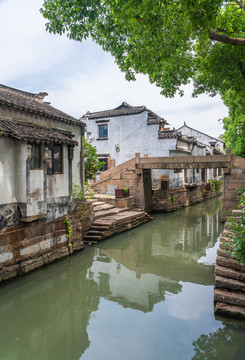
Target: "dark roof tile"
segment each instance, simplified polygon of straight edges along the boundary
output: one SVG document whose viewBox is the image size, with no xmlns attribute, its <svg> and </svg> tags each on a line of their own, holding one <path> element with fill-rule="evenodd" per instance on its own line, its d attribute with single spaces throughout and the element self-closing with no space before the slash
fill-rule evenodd
<svg viewBox="0 0 245 360">
<path fill-rule="evenodd" d="M 145 111 L 149 112 L 148 113 L 148 125 L 154 124 L 158 124 L 161 122 L 163 122 L 167 124 L 166 120 L 162 118 L 156 114 L 152 111 L 146 108 L 144 105 L 140 106 L 132 106 L 128 104 L 124 101 L 122 104 L 117 107 L 116 108 L 92 113 L 88 111 L 86 114 L 84 114 L 82 118 L 87 118 L 88 120 L 92 120 L 102 118 L 104 118 L 122 116 L 128 115 L 139 114 Z"/>
<path fill-rule="evenodd" d="M 38 115 L 54 118 L 66 122 L 72 123 L 81 126 L 85 126 L 82 122 L 63 112 L 51 106 L 48 102 L 44 102 L 43 100 L 47 93 L 42 92 L 35 94 L 8 87 L 0 84 L 0 104 L 4 104 L 13 107 L 30 112 L 40 114 Z"/>
<path fill-rule="evenodd" d="M 77 141 L 72 140 L 72 135 L 68 133 L 54 129 L 48 128 L 43 128 L 29 124 L 12 122 L 8 121 L 0 120 L 0 135 L 13 137 L 13 138 L 24 141 L 45 142 L 65 143 L 73 146 L 78 145 Z"/>
</svg>

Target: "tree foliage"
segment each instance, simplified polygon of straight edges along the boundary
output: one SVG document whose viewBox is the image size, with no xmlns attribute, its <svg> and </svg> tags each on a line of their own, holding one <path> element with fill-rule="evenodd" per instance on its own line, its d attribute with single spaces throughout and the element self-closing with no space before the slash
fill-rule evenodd
<svg viewBox="0 0 245 360">
<path fill-rule="evenodd" d="M 245 157 L 245 115 L 244 111 L 245 107 L 245 92 L 243 96 L 238 96 L 234 91 L 230 90 L 224 94 L 223 98 L 225 103 L 229 109 L 229 116 L 224 118 L 223 121 L 225 132 L 223 136 L 222 135 L 222 140 L 225 141 L 227 148 L 232 149 L 234 155 Z"/>
<path fill-rule="evenodd" d="M 183 95 L 182 86 L 192 81 L 194 85 L 194 96 L 203 93 L 207 93 L 213 96 L 219 93 L 229 107 L 230 111 L 229 119 L 225 119 L 225 127 L 229 127 L 228 123 L 233 124 L 237 115 L 234 106 L 243 96 L 245 85 L 245 0 L 139 0 L 45 0 L 41 12 L 48 21 L 46 27 L 51 33 L 66 34 L 69 38 L 80 41 L 90 37 L 104 49 L 112 54 L 117 64 L 129 81 L 135 79 L 135 73 L 148 74 L 150 82 L 154 83 L 161 88 L 161 94 L 168 97 L 172 97 L 177 93 Z M 245 113 L 243 102 L 239 106 L 239 116 Z M 232 93 L 232 102 L 227 98 Z"/>
<path fill-rule="evenodd" d="M 93 179 L 95 174 L 102 168 L 102 162 L 98 160 L 97 150 L 96 147 L 92 146 L 84 137 L 84 159 L 85 177 L 85 181 L 87 181 Z"/>
<path fill-rule="evenodd" d="M 150 81 L 160 87 L 163 95 L 172 97 L 176 92 L 183 93 L 181 85 L 189 83 L 192 78 L 195 84 L 195 94 L 205 91 L 215 93 L 226 90 L 231 86 L 235 88 L 244 87 L 245 65 L 244 61 L 245 49 L 245 14 L 243 1 L 199 0 L 87 0 L 45 0 L 41 11 L 44 17 L 48 19 L 47 28 L 50 32 L 61 34 L 66 33 L 72 39 L 80 41 L 90 37 L 114 56 L 116 62 L 121 70 L 125 73 L 128 80 L 134 79 L 136 73 L 148 74 Z"/>
</svg>

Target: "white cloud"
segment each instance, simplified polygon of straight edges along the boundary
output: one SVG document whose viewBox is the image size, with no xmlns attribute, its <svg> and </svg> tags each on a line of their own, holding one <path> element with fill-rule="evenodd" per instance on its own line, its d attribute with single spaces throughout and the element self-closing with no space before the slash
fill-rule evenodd
<svg viewBox="0 0 245 360">
<path fill-rule="evenodd" d="M 0 59 L 0 77 L 3 84 L 33 92 L 48 91 L 51 104 L 76 117 L 82 116 L 87 110 L 96 111 L 116 107 L 123 101 L 136 105 L 143 104 L 165 118 L 173 126 L 177 128 L 182 125 L 184 121 L 190 126 L 217 137 L 222 131 L 222 125 L 218 123 L 218 119 L 226 116 L 227 110 L 218 97 L 213 98 L 203 95 L 193 99 L 191 95 L 191 87 L 186 87 L 186 95 L 181 98 L 177 96 L 173 99 L 167 99 L 160 95 L 160 89 L 150 84 L 146 76 L 138 76 L 136 82 L 127 82 L 110 55 L 105 53 L 95 44 L 91 41 L 87 41 L 81 44 L 70 40 L 65 36 L 59 36 L 51 35 L 45 31 L 45 21 L 39 11 L 42 5 L 42 0 L 3 0 L 0 4 L 0 23 L 2 55 Z"/>
</svg>

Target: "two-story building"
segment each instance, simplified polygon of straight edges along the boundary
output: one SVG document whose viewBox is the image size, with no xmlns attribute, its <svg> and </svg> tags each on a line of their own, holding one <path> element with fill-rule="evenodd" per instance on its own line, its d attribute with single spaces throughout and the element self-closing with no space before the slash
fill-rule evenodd
<svg viewBox="0 0 245 360">
<path fill-rule="evenodd" d="M 81 119 L 86 123 L 87 129 L 87 138 L 97 149 L 98 157 L 103 163 L 103 171 L 116 166 L 134 157 L 135 153 L 147 154 L 150 157 L 180 156 L 195 155 L 206 155 L 206 145 L 198 141 L 196 137 L 192 135 L 186 134 L 180 130 L 170 129 L 166 120 L 144 106 L 132 106 L 124 102 L 121 105 L 113 109 L 96 112 L 87 112 Z M 207 181 L 207 176 L 204 178 L 199 170 L 184 170 L 178 169 L 174 171 L 162 170 L 154 170 L 152 173 L 152 181 L 154 189 L 158 186 L 160 177 L 164 176 L 168 178 L 170 187 L 176 187 L 183 186 L 186 182 L 200 184 L 204 181 Z"/>
</svg>

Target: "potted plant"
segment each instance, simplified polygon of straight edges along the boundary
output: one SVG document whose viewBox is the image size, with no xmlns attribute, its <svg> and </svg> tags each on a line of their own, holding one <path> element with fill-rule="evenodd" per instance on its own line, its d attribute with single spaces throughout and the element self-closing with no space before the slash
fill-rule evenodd
<svg viewBox="0 0 245 360">
<path fill-rule="evenodd" d="M 126 188 L 116 188 L 115 191 L 115 197 L 117 198 L 128 197 L 129 195 L 129 189 L 125 187 Z"/>
<path fill-rule="evenodd" d="M 128 197 L 129 195 L 129 189 L 127 188 L 123 188 L 123 195 L 124 197 Z"/>
<path fill-rule="evenodd" d="M 124 194 L 123 192 L 123 188 L 116 188 L 115 191 L 115 197 L 118 198 L 122 198 Z"/>
</svg>

